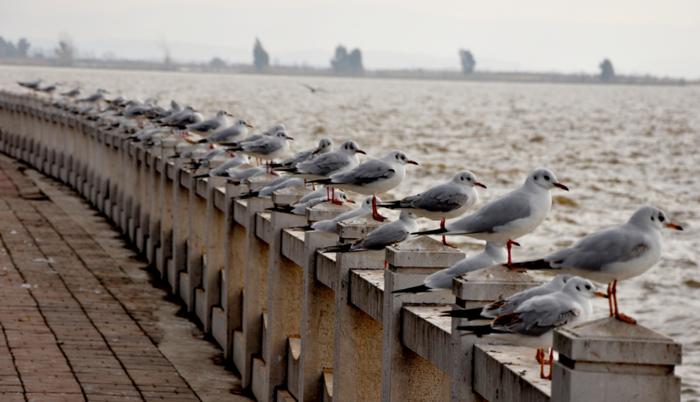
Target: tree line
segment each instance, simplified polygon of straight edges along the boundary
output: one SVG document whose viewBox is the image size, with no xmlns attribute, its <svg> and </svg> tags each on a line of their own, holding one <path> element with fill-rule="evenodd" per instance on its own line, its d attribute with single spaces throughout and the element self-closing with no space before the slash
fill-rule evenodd
<svg viewBox="0 0 700 402">
<path fill-rule="evenodd" d="M 330 60 L 330 66 L 333 72 L 340 75 L 360 75 L 364 73 L 363 57 L 362 52 L 358 47 L 350 50 L 340 43 L 335 49 L 334 55 Z M 44 54 L 38 51 L 30 56 L 31 43 L 25 38 L 20 38 L 15 43 L 0 36 L 0 59 L 20 59 L 32 57 L 44 58 Z M 72 65 L 77 53 L 75 47 L 69 38 L 64 38 L 58 41 L 57 45 L 53 50 L 53 58 L 57 64 L 68 66 Z M 263 46 L 259 38 L 255 38 L 253 49 L 253 65 L 257 71 L 263 72 L 270 67 L 270 56 Z M 471 50 L 462 48 L 458 52 L 459 60 L 462 73 L 466 75 L 473 74 L 476 70 L 477 61 Z M 610 59 L 606 58 L 598 65 L 599 71 L 599 79 L 604 82 L 614 82 L 616 77 L 614 67 Z M 214 57 L 209 63 L 210 68 L 223 69 L 227 67 L 227 63 L 219 57 Z M 173 63 L 166 48 L 165 63 L 169 65 Z"/>
</svg>

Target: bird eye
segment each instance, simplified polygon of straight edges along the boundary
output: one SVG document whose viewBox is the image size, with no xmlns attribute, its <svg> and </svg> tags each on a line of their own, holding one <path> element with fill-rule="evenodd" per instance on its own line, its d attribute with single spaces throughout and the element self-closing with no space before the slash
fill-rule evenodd
<svg viewBox="0 0 700 402">
<path fill-rule="evenodd" d="M 543 177 L 545 181 L 549 181 L 550 179 L 551 178 L 547 175 L 543 175 L 545 176 Z"/>
<path fill-rule="evenodd" d="M 589 285 L 587 285 L 585 286 L 587 290 L 590 290 L 591 288 L 591 286 Z"/>
<path fill-rule="evenodd" d="M 655 217 L 653 215 L 650 217 L 651 221 L 655 221 Z"/>
<path fill-rule="evenodd" d="M 579 292 L 581 290 L 579 286 L 576 286 L 576 288 Z"/>
<path fill-rule="evenodd" d="M 665 218 L 663 214 L 659 214 L 659 217 L 658 218 L 660 222 L 664 222 Z"/>
</svg>

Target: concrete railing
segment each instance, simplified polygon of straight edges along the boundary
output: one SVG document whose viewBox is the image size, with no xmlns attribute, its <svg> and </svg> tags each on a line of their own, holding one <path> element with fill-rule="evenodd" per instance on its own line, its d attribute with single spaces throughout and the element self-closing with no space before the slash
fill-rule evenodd
<svg viewBox="0 0 700 402">
<path fill-rule="evenodd" d="M 604 319 L 556 331 L 553 345 L 559 356 L 551 382 L 540 379 L 533 349 L 518 346 L 482 344 L 488 340 L 456 332 L 459 321 L 439 316 L 452 306 L 477 306 L 536 284 L 530 276 L 493 267 L 456 280 L 453 294 L 431 293 L 420 295 L 391 294 L 391 290 L 420 283 L 425 274 L 447 267 L 464 255 L 424 236 L 385 250 L 347 254 L 320 253 L 316 250 L 324 246 L 361 237 L 372 226 L 361 221 L 341 225 L 336 235 L 292 229 L 339 213 L 345 208 L 321 203 L 302 217 L 264 210 L 272 204 L 290 204 L 303 195 L 302 189 L 282 189 L 269 198 L 236 199 L 248 186 L 227 184 L 217 179 L 193 179 L 191 170 L 168 158 L 173 149 L 156 146 L 148 149 L 127 140 L 124 132 L 53 107 L 47 102 L 29 96 L 0 93 L 0 150 L 73 187 L 117 225 L 154 266 L 193 316 L 221 347 L 227 360 L 239 370 L 243 384 L 259 400 L 416 401 L 439 400 L 468 401 L 679 401 L 681 384 L 673 369 L 681 360 L 680 345 L 643 327 Z"/>
</svg>

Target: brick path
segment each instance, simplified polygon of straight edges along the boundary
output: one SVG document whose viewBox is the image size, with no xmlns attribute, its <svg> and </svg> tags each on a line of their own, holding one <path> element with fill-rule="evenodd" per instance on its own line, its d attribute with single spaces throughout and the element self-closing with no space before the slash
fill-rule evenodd
<svg viewBox="0 0 700 402">
<path fill-rule="evenodd" d="M 211 362 L 218 352 L 208 343 L 190 335 L 198 333 L 185 319 L 174 317 L 177 306 L 163 300 L 166 293 L 149 285 L 143 263 L 135 262 L 106 222 L 90 210 L 64 187 L 18 169 L 19 165 L 6 157 L 0 155 L 0 402 L 25 401 L 49 402 L 54 401 L 237 401 L 246 399 L 231 393 L 238 387 L 238 378 Z"/>
</svg>

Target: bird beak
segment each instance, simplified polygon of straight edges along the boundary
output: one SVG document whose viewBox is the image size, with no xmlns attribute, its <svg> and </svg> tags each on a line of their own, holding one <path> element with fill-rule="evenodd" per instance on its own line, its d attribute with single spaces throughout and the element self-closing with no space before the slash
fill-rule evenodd
<svg viewBox="0 0 700 402">
<path fill-rule="evenodd" d="M 355 201 L 351 199 L 347 199 L 346 202 L 354 204 L 356 204 L 356 203 Z"/>
<path fill-rule="evenodd" d="M 356 153 L 364 154 L 365 155 L 367 154 L 366 151 L 359 149 L 358 150 L 357 148 Z"/>
<path fill-rule="evenodd" d="M 682 231 L 684 230 L 683 227 L 675 223 L 670 222 L 665 225 L 668 228 L 676 230 Z"/>
<path fill-rule="evenodd" d="M 596 297 L 605 298 L 609 298 L 609 295 L 605 292 L 599 291 L 595 291 L 594 294 Z"/>
<path fill-rule="evenodd" d="M 287 135 L 285 135 L 285 138 L 292 141 L 294 140 L 294 138 Z"/>
<path fill-rule="evenodd" d="M 485 189 L 487 188 L 487 186 L 480 182 L 475 182 L 474 185 L 477 186 L 481 187 Z"/>
<path fill-rule="evenodd" d="M 519 242 L 513 241 L 511 239 L 510 244 L 512 245 L 520 247 L 522 245 Z"/>
<path fill-rule="evenodd" d="M 569 191 L 569 188 L 565 185 L 559 182 L 556 182 L 552 184 L 555 186 L 566 191 Z"/>
<path fill-rule="evenodd" d="M 254 129 L 254 126 L 251 124 L 247 122 L 242 123 L 247 127 L 253 129 Z"/>
<path fill-rule="evenodd" d="M 409 164 L 418 165 L 420 164 L 416 161 L 412 160 L 407 160 L 406 163 Z"/>
</svg>

